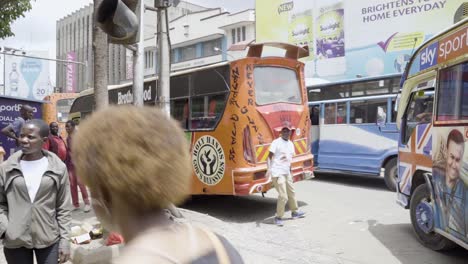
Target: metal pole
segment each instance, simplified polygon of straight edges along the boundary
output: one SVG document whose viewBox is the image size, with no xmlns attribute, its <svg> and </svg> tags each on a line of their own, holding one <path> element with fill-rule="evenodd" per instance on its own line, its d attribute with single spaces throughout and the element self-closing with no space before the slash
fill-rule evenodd
<svg viewBox="0 0 468 264">
<path fill-rule="evenodd" d="M 163 111 L 164 111 L 170 116 L 170 58 L 168 36 L 169 32 L 167 31 L 166 18 L 167 12 L 167 8 L 158 8 L 158 27 L 157 31 L 158 37 L 158 88 L 158 97 L 156 97 L 156 102 Z"/>
<path fill-rule="evenodd" d="M 5 97 L 6 93 L 6 53 L 3 53 L 4 57 L 3 70 L 3 94 Z"/>
<path fill-rule="evenodd" d="M 134 66 L 133 75 L 133 105 L 138 106 L 143 106 L 144 104 L 143 96 L 144 82 L 144 15 L 145 9 L 143 1 L 139 1 L 138 7 L 139 17 L 139 28 L 138 37 L 137 50 L 132 54 L 134 55 L 133 60 L 133 68 Z"/>
<path fill-rule="evenodd" d="M 84 75 L 85 79 L 85 90 L 89 88 L 89 82 L 88 67 L 88 61 L 85 61 L 84 72 L 85 70 L 85 77 Z"/>
</svg>

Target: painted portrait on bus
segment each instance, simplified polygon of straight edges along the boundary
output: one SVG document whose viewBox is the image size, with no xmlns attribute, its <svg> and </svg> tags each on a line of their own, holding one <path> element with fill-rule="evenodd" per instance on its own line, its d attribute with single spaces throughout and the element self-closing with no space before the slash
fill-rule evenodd
<svg viewBox="0 0 468 264">
<path fill-rule="evenodd" d="M 468 203 L 466 202 L 467 198 L 468 178 L 468 164 L 465 162 L 468 158 L 468 146 L 466 146 L 466 139 L 464 134 L 461 129 L 447 128 L 437 128 L 439 133 L 435 143 L 435 149 L 433 159 L 433 179 L 434 185 L 436 210 L 435 225 L 442 230 L 455 236 L 461 238 L 466 237 L 467 233 L 467 222 L 465 221 Z"/>
</svg>

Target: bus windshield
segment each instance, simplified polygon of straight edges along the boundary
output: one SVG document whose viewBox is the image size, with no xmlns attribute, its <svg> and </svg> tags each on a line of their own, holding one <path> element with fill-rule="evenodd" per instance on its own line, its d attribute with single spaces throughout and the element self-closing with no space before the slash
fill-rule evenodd
<svg viewBox="0 0 468 264">
<path fill-rule="evenodd" d="M 291 69 L 278 67 L 265 67 L 255 67 L 254 71 L 255 87 L 256 100 L 258 105 L 263 105 L 280 102 L 300 104 L 301 102 L 301 90 L 299 80 L 295 71 Z"/>
</svg>

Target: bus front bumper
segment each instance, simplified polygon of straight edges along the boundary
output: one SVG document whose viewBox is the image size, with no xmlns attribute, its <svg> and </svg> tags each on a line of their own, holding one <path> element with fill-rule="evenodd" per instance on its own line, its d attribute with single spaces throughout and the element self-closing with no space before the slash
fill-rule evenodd
<svg viewBox="0 0 468 264">
<path fill-rule="evenodd" d="M 272 187 L 271 178 L 266 176 L 267 168 L 266 163 L 254 167 L 233 169 L 232 174 L 233 172 L 234 189 L 235 195 L 249 195 L 255 193 L 263 193 L 268 191 Z M 294 157 L 291 165 L 292 169 L 293 182 L 314 178 L 313 169 L 313 155 L 310 154 L 303 155 Z"/>
</svg>

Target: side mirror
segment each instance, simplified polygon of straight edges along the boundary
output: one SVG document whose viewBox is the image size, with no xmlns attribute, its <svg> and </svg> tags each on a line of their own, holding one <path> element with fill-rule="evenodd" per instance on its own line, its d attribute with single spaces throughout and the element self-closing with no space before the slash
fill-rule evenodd
<svg viewBox="0 0 468 264">
<path fill-rule="evenodd" d="M 385 112 L 383 107 L 379 106 L 378 108 L 377 106 L 377 118 L 376 122 L 377 126 L 381 127 L 385 127 L 386 123 L 386 120 L 387 116 Z"/>
</svg>

